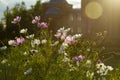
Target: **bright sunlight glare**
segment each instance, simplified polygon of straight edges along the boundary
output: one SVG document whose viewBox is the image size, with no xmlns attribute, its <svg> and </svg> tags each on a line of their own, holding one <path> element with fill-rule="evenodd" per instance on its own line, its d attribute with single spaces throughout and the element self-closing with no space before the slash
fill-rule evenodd
<svg viewBox="0 0 120 80">
<path fill-rule="evenodd" d="M 102 15 L 103 11 L 103 10 L 102 6 L 98 3 L 94 1 L 89 3 L 88 3 L 85 8 L 85 14 L 86 14 L 88 18 L 93 19 L 97 19 Z"/>
</svg>

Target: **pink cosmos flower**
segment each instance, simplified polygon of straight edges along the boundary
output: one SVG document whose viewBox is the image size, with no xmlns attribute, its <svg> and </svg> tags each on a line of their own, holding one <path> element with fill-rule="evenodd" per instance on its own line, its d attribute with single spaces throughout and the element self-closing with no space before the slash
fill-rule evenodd
<svg viewBox="0 0 120 80">
<path fill-rule="evenodd" d="M 47 26 L 48 28 L 47 23 L 43 22 L 39 23 L 36 25 L 40 28 L 47 28 Z"/>
<path fill-rule="evenodd" d="M 37 22 L 34 18 L 32 21 L 32 24 L 36 24 Z"/>
<path fill-rule="evenodd" d="M 57 39 L 58 38 L 62 40 L 66 40 L 65 39 L 67 35 L 68 31 L 70 31 L 69 27 L 68 29 L 65 29 L 64 27 L 59 29 L 58 29 L 56 34 L 54 35 Z"/>
<path fill-rule="evenodd" d="M 14 39 L 14 44 L 12 45 L 17 46 L 18 46 L 24 43 L 25 41 L 26 40 L 22 37 L 18 38 L 17 37 L 15 41 Z"/>
<path fill-rule="evenodd" d="M 67 36 L 65 40 L 65 44 L 66 43 L 70 45 L 74 43 L 75 43 L 75 38 L 72 36 Z"/>
<path fill-rule="evenodd" d="M 59 32 L 54 35 L 56 38 L 60 38 L 61 37 L 61 33 Z"/>
<path fill-rule="evenodd" d="M 67 33 L 65 32 L 58 32 L 54 35 L 56 38 L 60 38 L 61 40 L 65 40 Z"/>
<path fill-rule="evenodd" d="M 19 22 L 20 22 L 21 18 L 20 16 L 16 16 L 18 17 L 14 18 L 13 22 L 12 20 L 11 23 L 16 24 Z"/>
<path fill-rule="evenodd" d="M 67 34 L 68 33 L 64 31 L 62 32 L 57 32 L 54 36 L 57 38 L 61 38 L 59 39 L 64 40 L 66 38 Z"/>
<path fill-rule="evenodd" d="M 34 16 L 36 17 L 32 20 L 32 24 L 35 24 L 39 22 L 40 20 L 40 16 Z"/>
<path fill-rule="evenodd" d="M 40 20 L 40 16 L 35 16 L 35 20 L 38 21 Z"/>
<path fill-rule="evenodd" d="M 75 57 L 72 59 L 75 61 L 81 61 L 86 57 L 81 55 L 80 55 Z"/>
</svg>

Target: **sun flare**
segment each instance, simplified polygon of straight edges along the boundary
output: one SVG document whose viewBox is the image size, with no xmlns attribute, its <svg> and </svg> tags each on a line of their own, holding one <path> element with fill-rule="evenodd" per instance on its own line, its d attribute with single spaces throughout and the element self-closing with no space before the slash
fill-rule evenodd
<svg viewBox="0 0 120 80">
<path fill-rule="evenodd" d="M 92 2 L 88 3 L 86 7 L 85 8 L 85 14 L 86 14 L 88 18 L 93 19 L 97 19 L 102 15 L 103 11 L 103 10 L 102 6 L 98 3 L 94 1 L 95 2 Z"/>
</svg>

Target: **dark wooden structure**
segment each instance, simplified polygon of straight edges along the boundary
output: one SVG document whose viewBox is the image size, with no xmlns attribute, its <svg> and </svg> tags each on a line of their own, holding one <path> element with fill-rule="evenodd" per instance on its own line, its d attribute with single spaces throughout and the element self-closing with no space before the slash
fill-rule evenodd
<svg viewBox="0 0 120 80">
<path fill-rule="evenodd" d="M 63 27 L 68 27 L 72 28 L 72 32 L 76 32 L 77 29 L 77 33 L 78 32 L 80 31 L 76 28 L 79 28 L 80 26 L 80 22 L 77 21 L 80 21 L 81 17 L 80 19 L 80 9 L 73 9 L 71 4 L 70 4 L 65 0 L 50 0 L 49 2 L 43 3 L 43 11 L 45 15 L 46 19 L 48 19 L 47 21 L 51 22 L 50 23 L 49 29 L 52 30 L 54 31 L 52 32 L 56 32 L 57 28 L 58 30 L 59 28 L 65 26 Z"/>
</svg>

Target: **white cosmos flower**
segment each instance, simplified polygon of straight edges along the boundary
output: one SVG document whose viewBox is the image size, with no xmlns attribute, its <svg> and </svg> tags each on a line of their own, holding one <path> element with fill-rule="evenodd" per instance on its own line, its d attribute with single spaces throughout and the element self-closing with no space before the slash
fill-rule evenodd
<svg viewBox="0 0 120 80">
<path fill-rule="evenodd" d="M 73 37 L 77 38 L 76 39 L 81 37 L 83 35 L 81 34 L 75 34 Z"/>
<path fill-rule="evenodd" d="M 21 28 L 20 33 L 23 33 L 24 34 L 25 32 L 26 34 L 28 29 L 26 28 L 27 29 L 22 29 Z"/>
<path fill-rule="evenodd" d="M 86 64 L 91 65 L 91 60 L 87 60 L 86 63 Z"/>
<path fill-rule="evenodd" d="M 100 63 L 96 65 L 96 66 L 98 70 L 97 71 L 98 74 L 103 75 L 107 75 L 109 71 L 112 71 L 114 69 L 110 66 L 107 66 L 103 64 L 105 63 Z"/>
<path fill-rule="evenodd" d="M 0 62 L 3 64 L 4 64 L 9 60 L 5 59 Z"/>
<path fill-rule="evenodd" d="M 39 39 L 35 39 L 31 41 L 31 46 L 34 47 L 35 47 L 36 44 L 37 46 L 40 45 L 40 40 Z"/>
<path fill-rule="evenodd" d="M 72 29 L 68 28 L 63 31 L 68 32 Z"/>
<path fill-rule="evenodd" d="M 68 47 L 68 44 L 64 42 L 62 44 L 62 46 L 66 47 L 64 48 Z"/>
<path fill-rule="evenodd" d="M 111 71 L 113 70 L 113 67 L 109 66 L 107 66 L 107 69 Z"/>
<path fill-rule="evenodd" d="M 48 41 L 45 39 L 44 39 L 40 42 L 43 44 L 44 44 Z"/>
<path fill-rule="evenodd" d="M 24 75 L 27 75 L 31 73 L 32 72 L 32 68 L 30 68 L 24 72 Z"/>
<path fill-rule="evenodd" d="M 34 34 L 30 34 L 32 35 L 26 36 L 27 39 L 31 39 L 34 38 Z"/>
<path fill-rule="evenodd" d="M 68 55 L 65 51 L 64 56 L 68 56 Z"/>
<path fill-rule="evenodd" d="M 61 45 L 59 50 L 58 51 L 59 54 L 64 53 L 64 48 L 65 50 L 64 46 Z"/>
<path fill-rule="evenodd" d="M 59 50 L 57 51 L 60 53 L 64 53 L 66 51 L 64 51 L 68 46 L 68 44 L 64 42 L 63 41 L 62 45 L 61 45 Z"/>
<path fill-rule="evenodd" d="M 101 68 L 105 68 L 107 67 L 103 64 L 105 63 L 99 63 L 95 66 L 99 69 Z"/>
<path fill-rule="evenodd" d="M 85 64 L 86 67 L 90 68 L 92 64 L 91 60 L 87 60 Z"/>
<path fill-rule="evenodd" d="M 0 46 L 0 50 L 6 50 L 7 48 L 7 46 L 2 46 L 1 48 Z"/>
<path fill-rule="evenodd" d="M 94 72 L 87 71 L 86 73 L 86 77 L 90 77 L 92 79 L 94 75 Z"/>
<path fill-rule="evenodd" d="M 22 54 L 27 55 L 28 53 L 26 51 Z"/>
<path fill-rule="evenodd" d="M 62 61 L 65 62 L 69 62 L 71 60 L 67 57 L 65 55 Z"/>
<path fill-rule="evenodd" d="M 33 49 L 29 51 L 31 52 L 29 53 L 33 54 L 38 53 L 38 50 Z"/>
<path fill-rule="evenodd" d="M 63 32 L 64 31 L 64 27 L 63 27 L 58 30 L 56 31 L 59 32 Z"/>
<path fill-rule="evenodd" d="M 14 40 L 9 40 L 8 43 L 8 45 L 13 45 L 14 44 Z"/>
<path fill-rule="evenodd" d="M 34 39 L 34 44 L 39 45 L 40 44 L 40 40 L 38 39 Z"/>
</svg>

